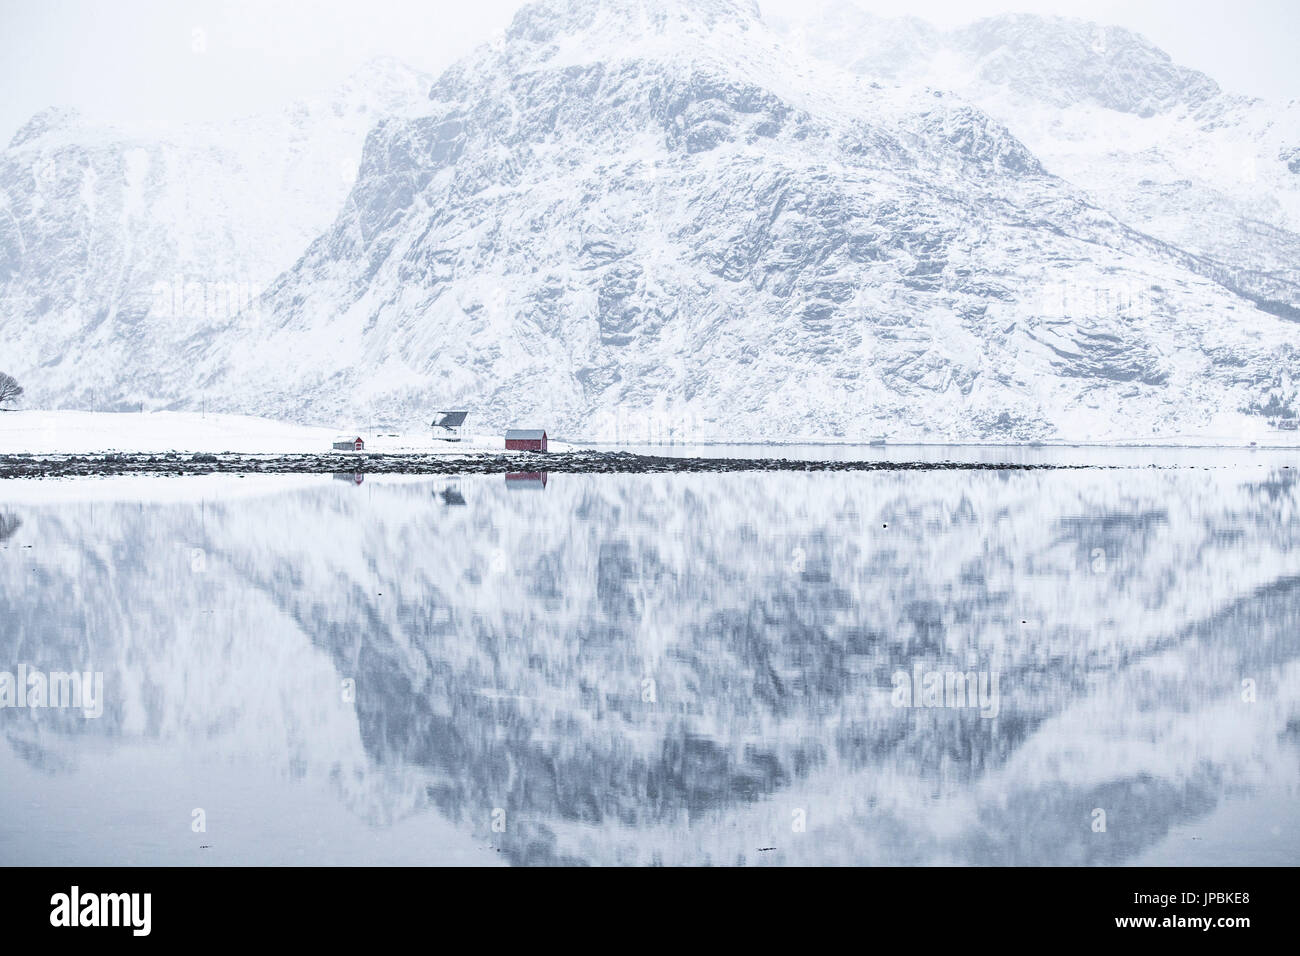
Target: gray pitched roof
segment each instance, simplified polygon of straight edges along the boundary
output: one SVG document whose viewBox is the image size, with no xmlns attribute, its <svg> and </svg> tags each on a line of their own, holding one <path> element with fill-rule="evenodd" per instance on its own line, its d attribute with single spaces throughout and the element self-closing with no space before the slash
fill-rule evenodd
<svg viewBox="0 0 1300 956">
<path fill-rule="evenodd" d="M 435 427 L 453 428 L 461 426 L 465 421 L 469 411 L 442 411 L 438 413 L 441 417 L 432 423 Z"/>
<path fill-rule="evenodd" d="M 547 433 L 542 429 L 511 429 L 507 431 L 505 436 L 506 440 L 537 440 L 545 438 Z"/>
</svg>

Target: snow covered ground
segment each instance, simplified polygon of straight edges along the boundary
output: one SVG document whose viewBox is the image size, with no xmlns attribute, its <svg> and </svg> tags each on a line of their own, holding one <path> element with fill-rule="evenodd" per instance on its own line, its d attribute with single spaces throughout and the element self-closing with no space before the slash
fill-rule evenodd
<svg viewBox="0 0 1300 956">
<path fill-rule="evenodd" d="M 332 450 L 333 442 L 362 437 L 366 452 L 389 454 L 407 453 L 461 455 L 505 452 L 503 435 L 467 435 L 460 441 L 435 440 L 427 427 L 359 424 L 335 427 L 309 426 L 260 417 L 189 412 L 114 413 L 67 410 L 28 410 L 0 412 L 0 455 L 21 454 L 163 453 L 314 454 Z M 805 457 L 818 460 L 844 458 L 833 447 L 842 443 L 830 440 L 799 447 L 781 443 L 767 445 L 620 444 L 604 446 L 609 451 L 637 451 L 647 454 L 691 454 L 706 457 L 728 457 L 741 453 L 746 457 Z M 1298 445 L 1297 433 L 1271 430 L 1266 434 L 1179 436 L 1141 443 L 1141 447 L 1246 447 L 1254 437 L 1261 447 L 1292 448 Z M 547 447 L 557 453 L 591 446 L 550 440 Z M 908 460 L 926 460 L 921 446 L 912 445 Z M 1014 447 L 999 442 L 966 442 L 973 449 L 981 446 Z M 935 443 L 949 458 L 958 445 Z M 1095 447 L 1121 447 L 1135 442 L 1113 442 Z M 896 444 L 892 457 L 897 457 L 901 446 Z"/>
<path fill-rule="evenodd" d="M 256 417 L 185 412 L 126 413 L 30 410 L 0 413 L 0 454 L 83 454 L 105 452 L 184 452 L 260 454 L 318 453 L 331 450 L 333 442 L 361 436 L 367 452 L 392 453 L 452 454 L 504 452 L 504 436 L 467 435 L 460 441 L 435 440 L 430 430 L 364 426 L 314 427 Z M 555 451 L 572 450 L 570 445 L 552 441 L 548 446 Z"/>
</svg>

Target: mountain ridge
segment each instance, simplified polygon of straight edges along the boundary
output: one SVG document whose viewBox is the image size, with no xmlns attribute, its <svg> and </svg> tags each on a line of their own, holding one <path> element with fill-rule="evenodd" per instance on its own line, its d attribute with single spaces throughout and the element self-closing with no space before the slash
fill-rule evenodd
<svg viewBox="0 0 1300 956">
<path fill-rule="evenodd" d="M 1200 369 L 1166 370 L 1161 354 L 1181 348 L 1176 336 L 1162 329 L 1160 345 L 1145 344 L 1121 315 L 1086 315 L 1065 338 L 1034 314 L 1011 348 L 999 348 L 981 319 L 1029 282 L 1018 233 L 1034 230 L 1034 256 L 1061 240 L 1050 260 L 1081 263 L 1098 244 L 1133 273 L 1139 299 L 1154 301 L 1175 285 L 1169 297 L 1198 310 L 1248 308 L 1199 284 L 1225 280 L 1180 249 L 1122 225 L 1048 172 L 1011 132 L 972 105 L 936 90 L 888 88 L 790 60 L 760 22 L 726 19 L 727 43 L 669 17 L 634 53 L 608 51 L 582 30 L 608 33 L 610 13 L 579 1 L 524 8 L 503 47 L 487 48 L 444 73 L 429 93 L 438 115 L 375 130 L 348 210 L 304 259 L 269 291 L 264 309 L 280 327 L 248 331 L 228 364 L 247 380 L 264 379 L 313 334 L 363 359 L 361 372 L 322 349 L 303 362 L 320 373 L 327 396 L 281 407 L 269 392 L 257 407 L 303 415 L 320 402 L 331 411 L 355 400 L 416 412 L 428 391 L 474 407 L 493 424 L 519 415 L 550 420 L 569 434 L 608 438 L 607 413 L 677 421 L 688 434 L 719 440 L 754 436 L 1060 438 L 1066 414 L 1082 420 L 1088 408 L 1046 408 L 1033 378 L 1082 378 L 1108 393 L 1107 428 L 1131 422 L 1122 390 L 1180 382 L 1145 423 L 1154 435 L 1169 427 L 1198 429 L 1173 407 L 1214 360 L 1192 354 Z M 1013 386 L 978 354 L 991 346 L 1023 368 L 1018 396 L 977 395 L 980 377 Z M 555 195 L 542 209 L 527 206 L 540 187 L 527 172 L 540 161 L 556 163 L 546 174 L 569 175 L 580 204 Z M 945 246 L 961 236 L 960 216 L 984 221 L 963 239 L 960 268 L 950 271 Z M 1063 282 L 1106 291 L 1113 263 L 1079 279 L 1063 266 Z M 1133 255 L 1192 276 L 1138 279 Z M 743 330 L 756 342 L 718 349 L 740 315 L 759 313 Z M 935 341 L 937 324 L 945 337 L 981 337 L 961 354 Z M 920 418 L 899 413 L 918 394 L 932 402 Z M 600 175 L 585 175 L 573 156 L 595 152 Z M 957 311 L 958 324 L 915 320 L 938 309 Z M 874 299 L 858 316 L 846 316 L 843 305 L 863 295 Z M 579 29 L 557 33 L 556 19 L 573 10 Z M 544 223 L 578 221 L 583 227 L 559 236 Z M 1274 325 L 1269 336 L 1285 360 L 1284 329 Z M 771 414 L 799 403 L 816 406 L 803 415 Z M 781 391 L 781 375 L 801 377 L 804 387 Z M 990 232 L 1001 233 L 1002 255 L 993 260 Z M 781 358 L 752 375 L 759 354 Z M 790 234 L 782 234 L 782 215 L 798 212 Z M 511 236 L 529 236 L 529 248 L 511 249 Z M 603 194 L 630 193 L 631 209 Z M 491 231 L 485 243 L 461 227 Z M 716 374 L 689 358 L 704 353 Z M 214 383 L 231 373 L 209 364 Z M 965 408 L 941 397 L 954 388 Z M 691 215 L 712 203 L 717 217 Z M 497 207 L 482 197 L 500 191 Z"/>
</svg>

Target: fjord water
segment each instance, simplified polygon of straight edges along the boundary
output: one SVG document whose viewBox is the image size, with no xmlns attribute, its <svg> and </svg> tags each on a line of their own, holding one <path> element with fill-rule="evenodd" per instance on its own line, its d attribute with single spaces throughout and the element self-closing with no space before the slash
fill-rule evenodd
<svg viewBox="0 0 1300 956">
<path fill-rule="evenodd" d="M 1300 860 L 1300 548 L 1298 471 L 1272 460 L 1201 469 L 648 475 L 525 475 L 440 479 L 285 476 L 7 482 L 0 486 L 0 670 L 103 671 L 103 717 L 56 709 L 0 709 L 0 863 L 1128 864 L 1293 864 Z M 986 706 L 898 706 L 898 676 L 953 671 L 997 679 Z"/>
</svg>

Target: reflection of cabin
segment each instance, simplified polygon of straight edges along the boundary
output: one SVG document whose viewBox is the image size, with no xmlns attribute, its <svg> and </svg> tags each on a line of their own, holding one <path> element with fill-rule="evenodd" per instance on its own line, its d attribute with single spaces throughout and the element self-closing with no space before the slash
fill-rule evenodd
<svg viewBox="0 0 1300 956">
<path fill-rule="evenodd" d="M 333 449 L 337 451 L 354 451 L 359 452 L 364 450 L 364 441 L 360 436 L 350 440 L 341 440 L 333 443 Z"/>
<path fill-rule="evenodd" d="M 438 413 L 438 418 L 430 425 L 434 430 L 434 438 L 452 441 L 459 441 L 463 436 L 463 426 L 468 415 L 468 411 L 443 411 Z"/>
<path fill-rule="evenodd" d="M 547 483 L 548 473 L 544 471 L 540 472 L 525 472 L 507 473 L 505 476 L 507 488 L 512 489 L 535 490 L 544 490 Z"/>
<path fill-rule="evenodd" d="M 462 506 L 466 504 L 466 501 L 456 488 L 449 486 L 443 489 L 440 495 L 445 506 Z"/>
<path fill-rule="evenodd" d="M 345 481 L 357 485 L 361 485 L 364 481 L 364 474 L 359 472 L 354 473 L 337 473 L 333 474 L 333 480 Z"/>
<path fill-rule="evenodd" d="M 511 429 L 506 432 L 505 439 L 505 450 L 521 450 L 547 452 L 547 436 L 545 430 L 539 429 Z"/>
</svg>

